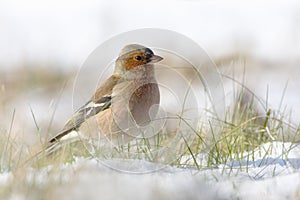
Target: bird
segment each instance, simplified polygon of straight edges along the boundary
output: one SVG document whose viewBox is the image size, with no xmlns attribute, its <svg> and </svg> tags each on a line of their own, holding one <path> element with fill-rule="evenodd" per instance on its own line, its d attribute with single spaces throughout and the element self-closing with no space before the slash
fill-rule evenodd
<svg viewBox="0 0 300 200">
<path fill-rule="evenodd" d="M 43 150 L 43 155 L 49 155 L 61 148 L 64 143 L 70 143 L 81 140 L 92 140 L 98 142 L 110 142 L 115 145 L 127 143 L 141 133 L 140 127 L 143 127 L 150 123 L 152 119 L 157 113 L 160 100 L 160 93 L 155 74 L 154 64 L 162 60 L 161 56 L 155 55 L 151 49 L 145 46 L 138 44 L 130 44 L 123 47 L 114 64 L 114 72 L 95 92 L 92 96 L 89 101 L 77 110 L 66 123 L 62 129 L 53 137 L 49 139 Z"/>
</svg>

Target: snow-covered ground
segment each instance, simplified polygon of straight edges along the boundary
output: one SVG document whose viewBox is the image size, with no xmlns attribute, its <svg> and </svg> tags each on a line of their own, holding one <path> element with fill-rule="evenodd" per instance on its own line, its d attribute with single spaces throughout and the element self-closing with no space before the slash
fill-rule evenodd
<svg viewBox="0 0 300 200">
<path fill-rule="evenodd" d="M 244 1 L 208 2 L 186 1 L 152 1 L 148 4 L 138 1 L 112 1 L 102 2 L 81 0 L 77 1 L 38 1 L 0 0 L 0 69 L 5 70 L 29 64 L 37 65 L 50 64 L 68 68 L 79 67 L 93 50 L 104 41 L 120 33 L 146 27 L 164 28 L 182 33 L 202 46 L 213 60 L 225 58 L 229 55 L 229 64 L 220 63 L 222 72 L 235 65 L 241 72 L 245 68 L 248 87 L 261 97 L 268 97 L 268 102 L 271 108 L 278 109 L 287 81 L 288 85 L 281 108 L 287 107 L 287 115 L 292 109 L 292 121 L 298 123 L 300 119 L 299 101 L 300 49 L 300 5 L 298 1 Z M 101 160 L 78 158 L 75 163 L 59 166 L 59 170 L 51 170 L 51 166 L 40 170 L 28 169 L 25 174 L 25 181 L 18 181 L 18 176 L 9 171 L 0 172 L 0 197 L 11 200 L 38 199 L 187 199 L 300 199 L 299 173 L 300 163 L 300 146 L 289 143 L 274 142 L 265 144 L 250 153 L 249 159 L 236 160 L 215 168 L 196 169 L 192 168 L 180 168 L 138 160 Z M 6 108 L 1 107 L 0 130 L 9 129 L 13 111 L 16 111 L 13 133 L 23 134 L 25 139 L 34 140 L 26 130 L 36 130 L 29 106 L 33 109 L 39 125 L 45 122 L 42 131 L 47 129 L 53 113 L 56 113 L 54 123 L 60 125 L 52 129 L 59 130 L 72 112 L 72 83 L 68 82 L 66 92 L 62 93 L 61 102 L 55 107 L 60 95 L 42 96 L 40 91 L 32 90 L 20 94 L 14 98 Z M 236 63 L 231 54 L 245 55 L 245 60 L 241 59 L 241 63 Z M 0 79 L 1 93 L 4 87 Z M 247 152 L 243 153 L 247 158 Z"/>
<path fill-rule="evenodd" d="M 19 185 L 18 181 L 10 183 L 14 178 L 18 178 L 10 172 L 0 174 L 0 186 L 4 187 L 11 184 L 10 189 L 15 192 L 6 195 L 7 199 L 15 200 L 30 199 L 126 199 L 243 199 L 266 199 L 270 200 L 297 199 L 296 196 L 299 191 L 300 146 L 289 143 L 274 142 L 264 144 L 251 153 L 254 157 L 254 161 L 241 160 L 232 162 L 215 168 L 208 168 L 198 170 L 194 168 L 180 168 L 139 160 L 124 160 L 120 159 L 102 160 L 79 158 L 73 163 L 59 166 L 59 170 L 54 169 L 50 166 L 38 170 L 28 169 L 22 187 Z"/>
</svg>

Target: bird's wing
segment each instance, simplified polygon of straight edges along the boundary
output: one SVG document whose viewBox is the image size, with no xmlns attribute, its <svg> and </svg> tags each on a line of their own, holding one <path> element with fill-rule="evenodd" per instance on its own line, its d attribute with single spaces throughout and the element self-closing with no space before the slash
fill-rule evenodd
<svg viewBox="0 0 300 200">
<path fill-rule="evenodd" d="M 121 80 L 120 78 L 115 76 L 112 76 L 104 82 L 97 90 L 92 98 L 83 106 L 76 111 L 73 115 L 67 122 L 62 130 L 55 136 L 49 140 L 50 145 L 58 141 L 72 131 L 75 130 L 87 119 L 110 107 L 111 105 L 111 97 L 112 91 L 115 85 Z"/>
</svg>

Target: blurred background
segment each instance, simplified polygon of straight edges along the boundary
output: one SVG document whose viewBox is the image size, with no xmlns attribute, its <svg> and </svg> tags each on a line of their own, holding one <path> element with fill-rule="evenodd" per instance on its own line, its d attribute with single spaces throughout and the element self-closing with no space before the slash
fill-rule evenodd
<svg viewBox="0 0 300 200">
<path fill-rule="evenodd" d="M 38 140 L 37 134 L 39 129 L 43 134 L 51 134 L 61 128 L 73 111 L 72 104 L 72 89 L 76 74 L 90 53 L 103 42 L 121 33 L 141 28 L 161 28 L 176 31 L 190 38 L 203 47 L 222 73 L 243 81 L 257 96 L 268 100 L 268 104 L 275 109 L 284 109 L 286 114 L 290 115 L 294 123 L 299 123 L 300 117 L 300 80 L 300 3 L 296 1 L 238 1 L 144 1 L 130 0 L 116 1 L 91 1 L 80 0 L 76 1 L 66 0 L 62 1 L 52 0 L 39 1 L 35 0 L 20 1 L 16 0 L 0 0 L 0 133 L 7 132 L 12 126 L 12 135 L 22 138 L 28 144 L 33 143 Z M 231 88 L 225 85 L 228 80 L 224 79 L 226 97 L 230 98 Z"/>
</svg>

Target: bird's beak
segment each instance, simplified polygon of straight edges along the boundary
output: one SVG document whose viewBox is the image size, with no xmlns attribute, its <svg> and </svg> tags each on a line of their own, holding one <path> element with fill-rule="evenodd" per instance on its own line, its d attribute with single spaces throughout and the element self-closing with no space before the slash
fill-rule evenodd
<svg viewBox="0 0 300 200">
<path fill-rule="evenodd" d="M 149 62 L 147 63 L 156 63 L 162 60 L 163 58 L 159 56 L 155 55 L 154 55 L 149 58 Z"/>
</svg>

